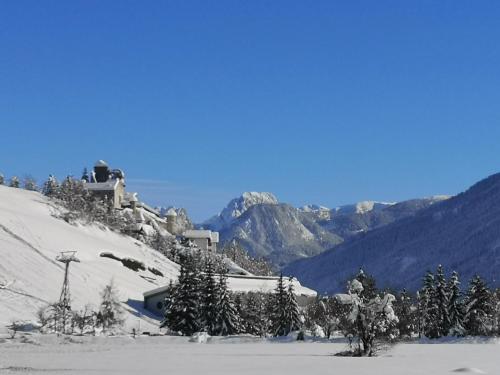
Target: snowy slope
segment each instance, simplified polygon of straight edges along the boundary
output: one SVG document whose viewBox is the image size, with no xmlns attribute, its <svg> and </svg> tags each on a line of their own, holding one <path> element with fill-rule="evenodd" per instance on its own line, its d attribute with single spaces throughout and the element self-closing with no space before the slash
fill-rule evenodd
<svg viewBox="0 0 500 375">
<path fill-rule="evenodd" d="M 77 308 L 87 303 L 98 304 L 101 290 L 112 278 L 119 291 L 121 300 L 128 303 L 124 307 L 139 307 L 143 292 L 167 283 L 178 274 L 178 266 L 157 252 L 132 238 L 95 226 L 71 225 L 54 216 L 59 210 L 53 203 L 39 193 L 0 186 L 0 322 L 2 326 L 12 318 L 32 319 L 38 307 L 58 300 L 63 278 L 63 265 L 55 261 L 55 257 L 62 251 L 71 250 L 76 251 L 81 263 L 71 264 L 70 281 L 73 307 Z M 110 252 L 119 257 L 128 257 L 144 262 L 147 267 L 153 267 L 161 272 L 164 276 L 157 276 L 148 270 L 136 272 L 123 266 L 121 262 L 112 259 L 100 257 L 101 252 Z M 12 283 L 9 287 L 1 289 L 1 285 Z"/>
</svg>

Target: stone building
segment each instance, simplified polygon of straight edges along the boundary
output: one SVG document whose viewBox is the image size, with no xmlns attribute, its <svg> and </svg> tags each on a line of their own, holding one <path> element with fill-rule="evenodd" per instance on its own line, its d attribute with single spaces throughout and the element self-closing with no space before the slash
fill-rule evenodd
<svg viewBox="0 0 500 375">
<path fill-rule="evenodd" d="M 85 183 L 85 188 L 93 195 L 98 197 L 101 199 L 107 199 L 111 201 L 114 208 L 118 209 L 121 208 L 125 197 L 125 180 L 123 171 L 119 169 L 111 170 L 106 162 L 102 160 L 96 161 L 96 163 L 90 176 L 85 174 L 82 178 Z"/>
</svg>

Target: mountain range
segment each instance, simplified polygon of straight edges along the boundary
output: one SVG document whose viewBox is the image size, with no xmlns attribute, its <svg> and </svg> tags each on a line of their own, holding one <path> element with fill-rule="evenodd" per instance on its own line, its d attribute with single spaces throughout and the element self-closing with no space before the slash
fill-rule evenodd
<svg viewBox="0 0 500 375">
<path fill-rule="evenodd" d="M 361 202 L 332 209 L 317 205 L 309 205 L 297 208 L 285 203 L 280 203 L 272 193 L 247 192 L 234 199 L 217 215 L 203 223 L 201 227 L 219 231 L 222 244 L 235 239 L 253 256 L 266 258 L 278 269 L 298 259 L 311 257 L 340 244 L 352 237 L 412 215 L 421 209 L 447 198 L 443 196 L 412 200 L 399 203 L 390 203 L 370 201 Z"/>
<path fill-rule="evenodd" d="M 375 277 L 380 287 L 416 289 L 420 287 L 422 278 L 427 270 L 434 271 L 439 264 L 443 265 L 447 271 L 457 270 L 463 281 L 467 281 L 477 273 L 493 286 L 500 286 L 500 174 L 495 174 L 479 182 L 464 192 L 448 199 L 444 199 L 427 206 L 421 202 L 410 201 L 388 207 L 373 216 L 385 224 L 353 237 L 341 244 L 317 256 L 299 260 L 285 267 L 282 272 L 296 276 L 306 285 L 322 292 L 333 292 L 345 290 L 345 282 L 361 268 Z M 406 210 L 413 211 L 417 207 L 421 207 L 414 214 L 394 220 L 394 218 Z"/>
</svg>

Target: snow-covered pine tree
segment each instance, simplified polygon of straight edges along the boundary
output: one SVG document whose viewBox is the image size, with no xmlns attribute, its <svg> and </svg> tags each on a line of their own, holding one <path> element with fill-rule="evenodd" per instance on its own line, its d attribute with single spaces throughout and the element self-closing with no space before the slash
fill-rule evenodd
<svg viewBox="0 0 500 375">
<path fill-rule="evenodd" d="M 288 285 L 286 297 L 287 323 L 288 321 L 288 333 L 294 331 L 299 330 L 301 326 L 301 316 L 299 308 L 294 290 L 293 282 L 293 278 L 291 276 L 288 281 Z"/>
<path fill-rule="evenodd" d="M 456 336 L 462 336 L 465 334 L 464 321 L 464 308 L 460 288 L 460 283 L 457 271 L 453 271 L 449 281 L 448 290 L 449 300 L 449 304 L 448 313 L 450 324 L 449 334 Z"/>
<path fill-rule="evenodd" d="M 25 190 L 32 191 L 37 191 L 38 189 L 38 187 L 35 178 L 30 175 L 26 175 L 23 181 L 23 186 Z"/>
<path fill-rule="evenodd" d="M 211 335 L 217 334 L 217 324 L 218 310 L 219 292 L 215 277 L 214 269 L 212 261 L 208 258 L 206 262 L 204 275 L 202 276 L 201 293 L 201 302 L 200 323 L 201 329 Z"/>
<path fill-rule="evenodd" d="M 492 304 L 493 299 L 490 290 L 480 276 L 476 276 L 471 279 L 464 301 L 465 311 L 464 325 L 468 335 L 489 335 L 492 324 L 494 308 Z"/>
<path fill-rule="evenodd" d="M 443 268 L 440 264 L 436 270 L 435 283 L 435 302 L 437 306 L 437 317 L 439 325 L 438 327 L 439 337 L 447 336 L 451 325 L 450 318 L 448 313 L 449 305 L 449 297 L 447 284 Z"/>
<path fill-rule="evenodd" d="M 88 191 L 84 188 L 83 183 L 79 180 L 75 180 L 73 177 L 69 176 L 61 183 L 61 185 L 57 192 L 56 198 L 60 199 L 68 210 L 81 214 L 85 212 L 87 204 L 90 200 L 90 195 Z"/>
<path fill-rule="evenodd" d="M 1 172 L 0 175 L 0 185 L 4 185 L 5 182 L 5 178 L 3 174 Z"/>
<path fill-rule="evenodd" d="M 234 304 L 237 315 L 239 319 L 238 328 L 238 333 L 246 333 L 246 328 L 244 322 L 244 318 L 243 318 L 245 313 L 243 304 L 242 293 L 233 293 L 233 296 Z"/>
<path fill-rule="evenodd" d="M 168 326 L 170 330 L 189 336 L 198 331 L 200 327 L 199 316 L 200 292 L 200 272 L 198 267 L 198 263 L 191 254 L 182 254 L 180 257 L 180 274 L 173 295 L 173 300 L 169 309 L 167 309 L 163 326 Z"/>
<path fill-rule="evenodd" d="M 273 275 L 273 268 L 265 259 L 261 258 L 252 258 L 239 242 L 235 239 L 234 239 L 228 243 L 221 249 L 221 253 L 233 261 L 233 262 L 255 275 L 265 276 L 269 276 Z"/>
<path fill-rule="evenodd" d="M 398 317 L 399 321 L 397 325 L 400 337 L 411 338 L 413 334 L 417 331 L 417 317 L 415 312 L 415 308 L 412 302 L 412 298 L 404 288 L 394 303 L 394 308 L 395 312 Z"/>
<path fill-rule="evenodd" d="M 45 182 L 42 188 L 42 193 L 47 196 L 52 197 L 57 195 L 58 194 L 59 184 L 57 180 L 53 175 L 49 175 L 48 179 Z"/>
<path fill-rule="evenodd" d="M 217 328 L 216 330 L 218 334 L 223 336 L 237 334 L 240 328 L 240 318 L 235 307 L 231 294 L 227 286 L 227 278 L 224 272 L 221 272 L 219 276 L 218 289 L 218 294 L 219 298 L 217 306 L 218 311 L 217 320 Z"/>
<path fill-rule="evenodd" d="M 492 324 L 492 328 L 491 333 L 500 336 L 500 288 L 496 288 L 496 290 L 492 290 L 491 293 L 492 298 L 491 299 L 491 304 L 493 309 Z"/>
<path fill-rule="evenodd" d="M 19 179 L 17 176 L 12 176 L 10 180 L 9 187 L 18 188 L 19 188 L 20 184 Z"/>
<path fill-rule="evenodd" d="M 168 311 L 173 304 L 174 302 L 175 290 L 176 286 L 174 284 L 172 279 L 170 279 L 169 284 L 167 287 L 165 300 L 164 301 L 164 312 Z"/>
<path fill-rule="evenodd" d="M 112 280 L 108 285 L 106 285 L 101 293 L 101 302 L 99 307 L 98 318 L 98 322 L 102 327 L 104 333 L 114 328 L 122 326 L 124 322 L 123 315 L 123 308 L 121 307 L 121 303 L 118 296 L 118 292 Z"/>
<path fill-rule="evenodd" d="M 284 336 L 288 335 L 289 331 L 290 324 L 288 318 L 287 290 L 284 283 L 283 275 L 281 273 L 275 290 L 274 297 L 274 302 L 272 314 L 271 318 L 272 322 L 272 332 L 274 336 Z"/>
<path fill-rule="evenodd" d="M 266 308 L 266 295 L 259 292 L 249 292 L 246 296 L 243 312 L 241 316 L 244 329 L 244 332 L 258 336 L 263 337 L 267 335 L 269 328 L 269 320 Z"/>
<path fill-rule="evenodd" d="M 419 293 L 419 302 L 420 328 L 422 333 L 427 337 L 432 338 L 436 338 L 440 337 L 438 314 L 438 308 L 436 302 L 435 280 L 434 275 L 431 271 L 427 271 L 423 281 L 423 286 Z"/>
</svg>

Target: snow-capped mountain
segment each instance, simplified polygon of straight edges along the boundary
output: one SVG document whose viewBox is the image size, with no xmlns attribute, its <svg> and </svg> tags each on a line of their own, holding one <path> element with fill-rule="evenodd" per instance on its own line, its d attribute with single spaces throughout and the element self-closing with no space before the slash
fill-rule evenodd
<svg viewBox="0 0 500 375">
<path fill-rule="evenodd" d="M 330 218 L 317 221 L 320 225 L 329 231 L 336 234 L 344 239 L 369 231 L 413 215 L 422 209 L 430 206 L 435 203 L 443 200 L 449 198 L 448 196 L 437 196 L 433 197 L 408 200 L 397 203 L 363 202 L 334 209 L 330 211 Z"/>
<path fill-rule="evenodd" d="M 315 257 L 298 261 L 285 268 L 284 272 L 299 277 L 304 284 L 323 292 L 339 291 L 345 289 L 345 281 L 361 267 L 376 278 L 380 287 L 409 288 L 414 290 L 420 287 L 423 275 L 428 270 L 435 270 L 438 264 L 442 264 L 448 272 L 456 269 L 465 283 L 477 272 L 495 286 L 500 286 L 500 174 L 495 174 L 479 182 L 465 192 L 451 198 L 439 197 L 428 198 L 435 203 L 423 208 L 414 214 L 367 232 Z M 398 204 L 384 210 L 406 209 Z M 416 204 L 410 200 L 408 204 Z"/>
<path fill-rule="evenodd" d="M 220 214 L 205 222 L 203 226 L 220 232 L 220 238 L 222 243 L 237 239 L 252 256 L 268 258 L 278 269 L 296 259 L 313 256 L 341 243 L 348 238 L 411 215 L 423 208 L 435 202 L 435 199 L 414 200 L 400 203 L 364 202 L 333 209 L 318 205 L 307 205 L 300 208 L 296 208 L 284 203 L 279 203 L 275 196 L 270 193 L 244 193 L 239 198 L 233 199 Z"/>
<path fill-rule="evenodd" d="M 299 208 L 300 212 L 311 214 L 319 219 L 329 219 L 331 215 L 330 214 L 330 209 L 324 206 L 313 204 L 308 204 L 310 205 L 305 205 Z"/>
<path fill-rule="evenodd" d="M 367 201 L 363 201 L 353 204 L 340 206 L 334 209 L 333 211 L 338 214 L 362 214 L 373 211 L 379 211 L 387 207 L 395 204 L 397 202 L 389 202 Z"/>
<path fill-rule="evenodd" d="M 228 226 L 220 229 L 220 237 L 223 243 L 236 238 L 252 256 L 264 257 L 271 261 L 275 266 L 280 267 L 298 258 L 307 257 L 320 253 L 325 249 L 340 243 L 342 239 L 324 229 L 313 220 L 303 215 L 299 209 L 286 204 L 257 204 L 248 209 Z"/>
<path fill-rule="evenodd" d="M 275 205 L 279 203 L 277 199 L 273 194 L 266 192 L 244 192 L 241 196 L 230 201 L 226 207 L 217 215 L 211 218 L 202 224 L 204 226 L 216 230 L 220 230 L 232 224 L 234 220 L 241 216 L 244 213 L 251 207 L 260 204 L 264 204 Z"/>
</svg>

